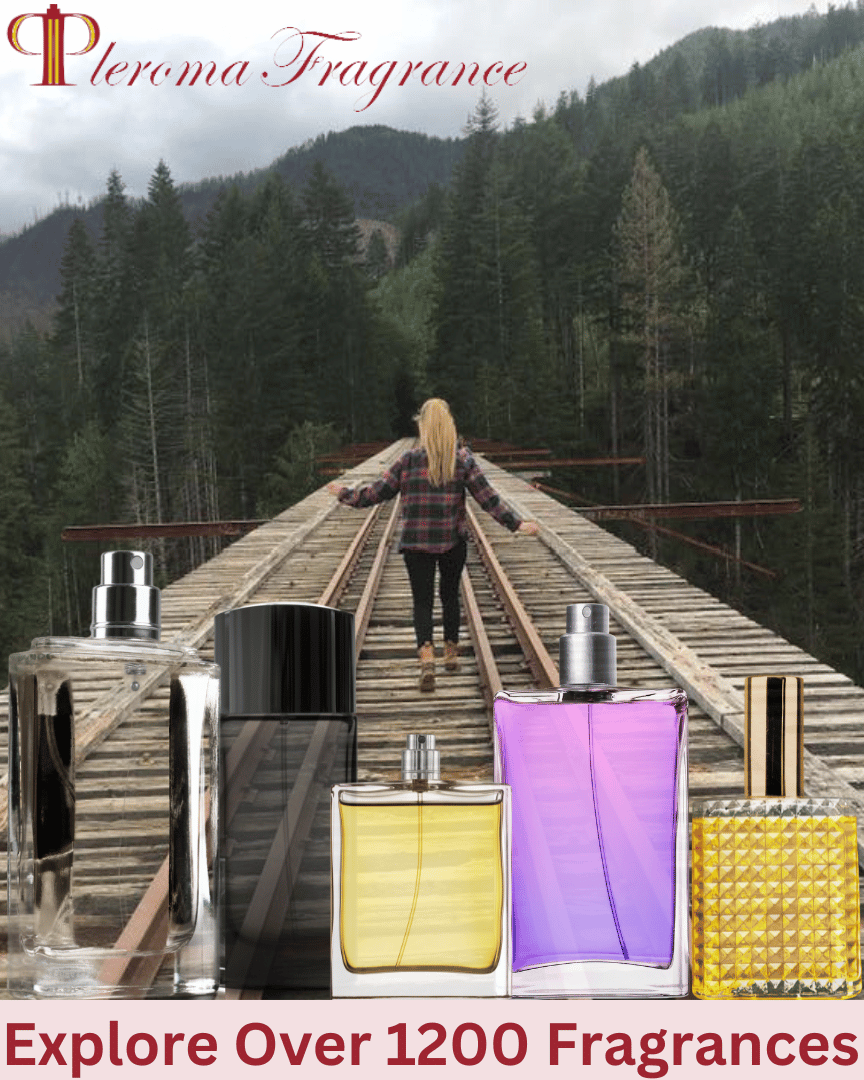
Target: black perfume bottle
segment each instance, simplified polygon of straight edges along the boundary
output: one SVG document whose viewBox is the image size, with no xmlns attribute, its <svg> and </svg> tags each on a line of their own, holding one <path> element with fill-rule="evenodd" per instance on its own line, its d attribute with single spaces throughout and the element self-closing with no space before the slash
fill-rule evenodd
<svg viewBox="0 0 864 1080">
<path fill-rule="evenodd" d="M 222 666 L 220 735 L 222 751 L 221 853 L 224 986 L 233 990 L 259 990 L 274 996 L 326 996 L 330 989 L 330 888 L 329 802 L 331 785 L 356 781 L 356 732 L 354 666 L 354 621 L 351 613 L 305 602 L 249 605 L 215 616 L 215 654 Z"/>
</svg>

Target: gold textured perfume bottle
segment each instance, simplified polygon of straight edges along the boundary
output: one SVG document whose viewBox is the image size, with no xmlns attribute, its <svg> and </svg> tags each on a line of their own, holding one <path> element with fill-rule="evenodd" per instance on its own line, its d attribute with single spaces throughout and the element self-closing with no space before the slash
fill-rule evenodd
<svg viewBox="0 0 864 1080">
<path fill-rule="evenodd" d="M 745 680 L 745 799 L 703 801 L 694 807 L 692 841 L 693 994 L 701 998 L 792 997 L 850 998 L 861 992 L 860 923 L 856 818 L 854 808 L 838 799 L 805 797 L 803 790 L 803 746 L 802 679 L 795 677 L 759 676 Z"/>
<path fill-rule="evenodd" d="M 510 788 L 503 784 L 442 783 L 434 735 L 411 735 L 403 754 L 401 782 L 335 785 L 332 791 L 332 996 L 505 996 L 510 990 Z"/>
</svg>

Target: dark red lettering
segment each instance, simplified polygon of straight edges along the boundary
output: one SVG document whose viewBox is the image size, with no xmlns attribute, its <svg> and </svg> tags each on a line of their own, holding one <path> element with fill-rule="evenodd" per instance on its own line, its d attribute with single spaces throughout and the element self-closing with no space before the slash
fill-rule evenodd
<svg viewBox="0 0 864 1080">
<path fill-rule="evenodd" d="M 48 1063 L 53 1056 L 58 1064 L 65 1065 L 66 1063 L 60 1052 L 60 1045 L 66 1036 L 66 1033 L 60 1034 L 53 1040 L 46 1034 L 40 1032 L 40 1037 L 46 1048 L 45 1052 L 39 1061 L 40 1066 Z"/>
<path fill-rule="evenodd" d="M 90 79 L 92 85 L 96 85 L 96 79 L 102 67 L 115 47 L 116 42 L 111 42 L 106 49 L 105 52 L 93 72 Z"/>
<path fill-rule="evenodd" d="M 523 62 L 519 62 L 510 66 L 504 74 L 504 83 L 509 86 L 514 85 L 514 82 L 509 81 L 511 76 L 520 75 L 527 69 L 527 63 Z M 515 82 L 519 82 L 518 78 Z"/>
<path fill-rule="evenodd" d="M 138 61 L 135 70 L 129 79 L 128 84 L 131 86 L 136 80 L 143 70 L 151 65 L 151 61 L 144 62 Z"/>
<path fill-rule="evenodd" d="M 399 83 L 400 86 L 404 86 L 414 69 L 422 65 L 423 61 L 419 61 L 415 63 L 411 62 L 407 62 L 406 66 L 406 70 Z"/>
<path fill-rule="evenodd" d="M 174 1060 L 173 1049 L 176 1042 L 185 1040 L 185 1033 L 169 1033 L 165 1032 L 165 1065 L 174 1065 Z"/>
<path fill-rule="evenodd" d="M 199 61 L 192 62 L 184 61 L 184 66 L 176 82 L 177 87 L 181 85 L 194 66 L 197 69 L 189 81 L 190 86 L 194 85 L 204 70 L 204 65 Z M 211 80 L 216 76 L 216 63 L 211 61 L 210 64 L 210 69 L 205 76 L 205 84 L 212 85 Z"/>
<path fill-rule="evenodd" d="M 461 1065 L 472 1066 L 478 1064 L 483 1060 L 486 1052 L 486 1038 L 484 1030 L 478 1025 L 474 1023 L 465 1023 L 456 1028 L 453 1034 L 452 1044 L 454 1057 Z M 477 1049 L 473 1057 L 469 1057 L 463 1053 L 462 1042 L 464 1035 L 468 1031 L 472 1032 L 477 1040 Z"/>
<path fill-rule="evenodd" d="M 217 1049 L 217 1043 L 215 1037 L 209 1033 L 202 1033 L 194 1034 L 189 1040 L 187 1053 L 190 1060 L 194 1065 L 205 1066 L 213 1064 L 216 1060 L 215 1053 Z M 179 1038 L 184 1038 L 181 1034 Z"/>
<path fill-rule="evenodd" d="M 32 1023 L 8 1023 L 7 1028 L 7 1065 L 36 1065 L 36 1058 L 18 1058 L 17 1053 L 17 1047 L 32 1047 L 32 1040 L 17 1040 L 17 1032 L 22 1031 L 32 1031 L 36 1026 Z"/>
<path fill-rule="evenodd" d="M 746 1041 L 750 1043 L 750 1048 L 751 1064 L 756 1065 L 760 1065 L 760 1042 L 759 1038 L 755 1033 L 732 1033 L 731 1060 L 732 1065 L 740 1065 L 740 1047 L 742 1042 Z"/>
<path fill-rule="evenodd" d="M 829 1048 L 828 1038 L 819 1033 L 810 1033 L 801 1038 L 799 1045 L 799 1052 L 802 1062 L 809 1066 L 818 1066 L 824 1064 L 827 1060 L 826 1052 Z M 814 1051 L 818 1053 L 818 1057 L 813 1056 Z"/>
<path fill-rule="evenodd" d="M 497 1028 L 493 1037 L 493 1053 L 498 1062 L 507 1066 L 513 1066 L 521 1063 L 527 1052 L 527 1035 L 521 1025 L 514 1023 L 504 1023 Z M 509 1031 L 515 1032 L 517 1039 L 517 1049 L 515 1056 L 507 1057 L 503 1052 L 503 1034 Z"/>
<path fill-rule="evenodd" d="M 397 1038 L 397 1056 L 394 1058 L 387 1058 L 388 1065 L 415 1065 L 415 1058 L 407 1058 L 407 1046 L 406 1027 L 405 1023 L 400 1023 L 388 1028 L 388 1034 L 396 1034 Z"/>
<path fill-rule="evenodd" d="M 583 1033 L 583 1065 L 591 1065 L 592 1051 L 592 1046 L 594 1042 L 602 1041 L 603 1037 L 602 1033 Z"/>
<path fill-rule="evenodd" d="M 789 1043 L 794 1043 L 794 1037 L 786 1033 L 776 1033 L 769 1038 L 767 1045 L 766 1052 L 769 1060 L 774 1064 L 782 1066 L 791 1064 L 795 1059 L 794 1054 L 789 1054 L 782 1058 L 778 1057 L 776 1053 L 776 1047 L 778 1042 L 783 1041 Z"/>
<path fill-rule="evenodd" d="M 573 1031 L 577 1030 L 577 1024 L 553 1023 L 550 1026 L 550 1065 L 559 1065 L 559 1049 L 570 1049 L 575 1047 L 575 1041 L 561 1041 L 558 1034 L 562 1031 Z"/>
<path fill-rule="evenodd" d="M 337 1065 L 345 1059 L 341 1053 L 345 1049 L 344 1040 L 337 1033 L 327 1033 L 320 1036 L 316 1042 L 315 1051 L 316 1057 L 320 1063 L 330 1066 Z"/>
<path fill-rule="evenodd" d="M 845 1057 L 841 1058 L 835 1055 L 832 1060 L 836 1064 L 842 1066 L 848 1066 L 857 1063 L 858 1057 L 857 1050 L 845 1041 L 849 1039 L 852 1043 L 856 1041 L 856 1035 L 849 1033 L 841 1033 L 834 1037 L 833 1045 L 835 1050 L 845 1052 Z"/>
<path fill-rule="evenodd" d="M 706 1033 L 699 1036 L 696 1041 L 708 1045 L 701 1046 L 696 1055 L 696 1060 L 699 1065 L 709 1065 L 714 1064 L 725 1065 L 726 1061 L 723 1057 L 722 1049 L 723 1051 L 722 1037 L 716 1033 Z"/>
<path fill-rule="evenodd" d="M 112 76 L 116 73 L 118 76 L 123 74 L 128 69 L 128 62 L 122 61 L 111 66 L 105 74 L 105 81 L 107 85 L 112 86 L 119 85 L 122 79 L 112 83 Z"/>
<path fill-rule="evenodd" d="M 150 1064 L 156 1059 L 158 1052 L 158 1045 L 156 1039 L 148 1033 L 140 1032 L 132 1035 L 128 1040 L 126 1046 L 126 1052 L 132 1065 L 145 1066 Z M 145 1055 L 138 1055 L 137 1046 L 138 1042 L 144 1042 L 147 1048 Z"/>
<path fill-rule="evenodd" d="M 442 80 L 446 72 L 448 65 L 448 61 L 438 61 L 430 64 L 425 68 L 421 74 L 421 82 L 424 86 L 429 85 L 426 78 L 433 69 L 438 68 L 438 72 L 433 81 L 440 86 L 442 85 Z"/>
<path fill-rule="evenodd" d="M 72 1033 L 72 1078 L 79 1078 L 81 1074 L 81 1065 L 89 1066 L 96 1064 L 101 1060 L 103 1047 L 101 1039 L 95 1033 Z M 86 1056 L 81 1052 L 84 1042 L 89 1042 L 92 1047 L 92 1055 Z"/>
<path fill-rule="evenodd" d="M 351 1040 L 351 1064 L 356 1065 L 360 1064 L 360 1048 L 363 1043 L 371 1040 L 371 1033 L 352 1033 Z"/>
<path fill-rule="evenodd" d="M 673 1064 L 678 1065 L 682 1065 L 682 1048 L 684 1043 L 693 1041 L 693 1033 L 673 1033 Z"/>
<path fill-rule="evenodd" d="M 248 61 L 238 62 L 233 63 L 226 67 L 222 74 L 221 79 L 222 84 L 227 86 L 230 80 L 225 81 L 229 72 L 234 68 L 239 66 L 239 69 L 234 79 L 235 84 L 239 86 L 244 85 L 243 76 L 249 66 Z"/>
<path fill-rule="evenodd" d="M 244 1064 L 256 1066 L 265 1064 L 271 1060 L 275 1051 L 275 1038 L 272 1031 L 267 1025 L 253 1022 L 245 1025 L 239 1031 L 236 1040 L 236 1047 L 237 1055 Z M 246 1041 L 249 1035 L 255 1031 L 262 1033 L 265 1038 L 265 1051 L 260 1057 L 254 1057 L 246 1050 Z"/>
<path fill-rule="evenodd" d="M 492 64 L 488 67 L 484 73 L 484 83 L 488 86 L 496 85 L 501 80 L 497 79 L 491 79 L 491 75 L 492 71 L 499 72 L 503 69 L 503 63 L 499 61 Z"/>
<path fill-rule="evenodd" d="M 614 1033 L 607 1037 L 610 1046 L 605 1055 L 607 1063 L 614 1065 L 626 1064 L 631 1065 L 635 1065 L 635 1060 L 632 1053 L 632 1044 L 628 1033 Z M 613 1040 L 616 1040 L 619 1045 L 615 1046 L 611 1045 Z M 620 1053 L 621 1057 L 617 1057 Z"/>
<path fill-rule="evenodd" d="M 423 1035 L 430 1031 L 436 1032 L 437 1037 L 430 1042 L 421 1052 L 418 1059 L 418 1064 L 423 1065 L 446 1065 L 446 1057 L 435 1057 L 431 1056 L 432 1052 L 442 1045 L 446 1037 L 446 1030 L 444 1026 L 436 1023 L 429 1023 L 423 1025 L 418 1029 L 420 1034 Z"/>
<path fill-rule="evenodd" d="M 280 1037 L 291 1065 L 297 1065 L 302 1063 L 311 1038 L 311 1033 L 306 1033 L 302 1036 L 296 1052 L 293 1048 L 289 1034 L 281 1033 Z"/>
</svg>

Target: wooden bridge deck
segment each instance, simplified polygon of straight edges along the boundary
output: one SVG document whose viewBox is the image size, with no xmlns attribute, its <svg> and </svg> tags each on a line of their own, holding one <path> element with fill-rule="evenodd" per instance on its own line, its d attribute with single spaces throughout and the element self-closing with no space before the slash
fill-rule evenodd
<svg viewBox="0 0 864 1080">
<path fill-rule="evenodd" d="M 854 802 L 859 818 L 859 841 L 864 818 L 864 688 L 637 552 L 633 547 L 489 462 L 484 466 L 495 487 L 524 515 L 541 523 L 541 538 L 510 534 L 481 512 L 479 522 L 549 651 L 555 656 L 566 604 L 595 599 L 609 604 L 618 641 L 620 685 L 653 688 L 681 684 L 690 695 L 690 798 L 743 793 L 743 688 L 745 675 L 760 673 L 797 674 L 805 677 L 806 785 L 809 793 L 843 796 Z M 454 778 L 490 779 L 492 759 L 488 711 L 481 695 L 476 662 L 467 646 L 459 674 L 440 674 L 434 694 L 419 693 L 409 590 L 401 558 L 393 547 L 387 559 L 357 671 L 361 780 L 397 775 L 399 749 L 408 730 L 428 730 L 437 734 L 442 750 L 442 767 Z M 177 639 L 212 657 L 212 619 L 218 611 L 250 602 L 316 601 L 332 576 L 357 529 L 370 512 L 341 507 L 321 488 L 163 591 L 163 639 Z M 505 687 L 516 691 L 534 685 L 520 648 L 472 546 L 467 567 Z M 356 607 L 386 518 L 381 514 L 340 605 L 351 610 Z M 394 444 L 343 475 L 351 486 L 377 477 L 404 444 Z M 0 751 L 5 780 L 7 697 L 0 698 Z M 5 957 L 5 917 L 0 924 L 0 978 Z"/>
</svg>

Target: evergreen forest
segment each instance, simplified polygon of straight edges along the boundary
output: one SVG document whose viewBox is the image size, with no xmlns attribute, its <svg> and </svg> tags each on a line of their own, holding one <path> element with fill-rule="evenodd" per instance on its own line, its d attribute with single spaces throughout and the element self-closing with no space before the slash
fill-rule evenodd
<svg viewBox="0 0 864 1080">
<path fill-rule="evenodd" d="M 156 165 L 145 201 L 128 200 L 120 175 L 109 175 L 97 234 L 79 217 L 66 235 L 56 312 L 47 333 L 28 326 L 0 347 L 0 647 L 8 653 L 39 633 L 87 633 L 96 547 L 60 542 L 66 524 L 255 518 L 277 513 L 323 482 L 315 458 L 341 444 L 406 435 L 418 403 L 433 393 L 450 400 L 462 435 L 550 449 L 556 457 L 641 456 L 645 465 L 558 468 L 545 481 L 580 505 L 798 498 L 804 509 L 790 516 L 675 522 L 673 534 L 622 523 L 609 526 L 653 556 L 862 683 L 864 669 L 864 4 L 754 27 L 749 33 L 703 30 L 615 80 L 570 93 L 504 130 L 493 101 L 483 96 L 469 120 L 449 177 L 390 215 L 401 237 L 395 251 L 378 232 L 361 248 L 352 195 L 319 158 L 301 179 L 287 180 L 274 170 L 254 184 L 224 184 L 206 216 L 191 223 L 166 162 Z M 163 584 L 213 554 L 218 541 L 153 541 Z"/>
</svg>

